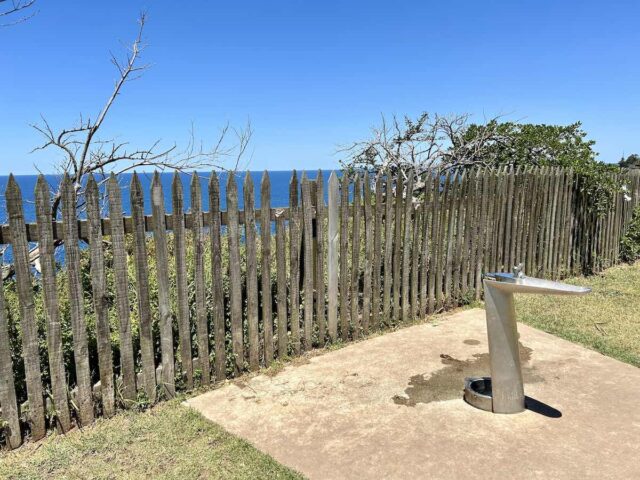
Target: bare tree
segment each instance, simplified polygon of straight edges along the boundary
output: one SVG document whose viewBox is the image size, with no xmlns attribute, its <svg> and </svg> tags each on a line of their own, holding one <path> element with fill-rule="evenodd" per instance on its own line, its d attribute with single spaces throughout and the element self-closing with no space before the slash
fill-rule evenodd
<svg viewBox="0 0 640 480">
<path fill-rule="evenodd" d="M 473 165 L 484 164 L 482 153 L 488 144 L 501 141 L 497 117 L 491 119 L 480 125 L 474 125 L 474 135 L 466 135 L 470 127 L 470 114 L 452 115 L 434 115 L 424 112 L 414 119 L 406 115 L 400 119 L 394 115 L 390 122 L 382 115 L 381 126 L 372 128 L 372 137 L 338 148 L 345 157 L 340 161 L 345 168 L 364 169 L 375 172 L 386 171 L 406 177 L 408 172 L 415 172 L 417 176 L 429 169 L 438 169 L 443 170 Z"/>
<path fill-rule="evenodd" d="M 128 48 L 124 59 L 120 59 L 111 53 L 111 62 L 117 70 L 118 76 L 113 89 L 95 118 L 80 116 L 78 123 L 73 127 L 55 131 L 44 116 L 41 122 L 31 126 L 44 136 L 45 142 L 33 150 L 53 149 L 61 153 L 61 157 L 54 167 L 58 175 L 68 174 L 76 188 L 80 208 L 84 203 L 84 178 L 91 174 L 97 175 L 100 182 L 106 182 L 108 174 L 113 173 L 117 176 L 137 169 L 150 167 L 161 171 L 168 170 L 184 172 L 196 170 L 223 169 L 224 162 L 235 156 L 235 170 L 241 158 L 246 152 L 252 133 L 249 121 L 244 129 L 235 129 L 227 125 L 222 128 L 211 146 L 206 149 L 202 142 L 196 142 L 193 126 L 188 144 L 185 148 L 179 150 L 176 144 L 163 148 L 160 139 L 142 148 L 132 148 L 128 142 L 109 138 L 100 138 L 99 134 L 114 104 L 121 94 L 126 84 L 139 78 L 149 68 L 149 64 L 142 63 L 142 54 L 145 47 L 143 35 L 147 16 L 143 12 L 139 18 L 139 28 L 135 38 Z M 52 186 L 54 193 L 52 204 L 52 216 L 56 217 L 59 211 L 61 197 L 58 186 Z M 230 144 L 230 136 L 234 137 Z"/>
<path fill-rule="evenodd" d="M 34 7 L 36 0 L 0 0 L 0 27 L 6 27 L 18 24 L 26 21 L 38 13 L 38 12 Z"/>
<path fill-rule="evenodd" d="M 76 189 L 79 210 L 85 206 L 84 193 L 85 179 L 90 175 L 96 176 L 100 185 L 106 182 L 111 172 L 117 176 L 141 168 L 151 168 L 162 171 L 167 170 L 185 172 L 215 169 L 236 171 L 247 152 L 253 134 L 250 121 L 242 128 L 235 128 L 227 124 L 221 128 L 212 144 L 207 149 L 196 137 L 192 124 L 188 144 L 180 150 L 176 144 L 166 147 L 161 147 L 161 141 L 157 140 L 150 145 L 142 148 L 132 148 L 128 142 L 101 138 L 99 134 L 113 106 L 126 84 L 139 78 L 149 68 L 149 64 L 140 63 L 145 46 L 143 36 L 147 16 L 143 12 L 139 18 L 139 27 L 136 37 L 127 49 L 126 57 L 121 60 L 111 53 L 111 62 L 119 73 L 113 89 L 95 118 L 81 116 L 76 126 L 55 131 L 43 115 L 41 122 L 31 126 L 44 136 L 44 143 L 32 151 L 54 149 L 62 155 L 53 167 L 60 176 L 68 174 Z M 61 194 L 60 185 L 50 185 L 53 193 L 51 218 L 57 218 L 60 210 Z M 39 250 L 36 246 L 29 254 L 30 262 L 38 268 Z M 2 275 L 3 280 L 13 275 L 13 265 L 4 265 Z M 14 5 L 18 8 L 28 8 L 34 1 Z M 225 164 L 231 164 L 231 168 L 225 168 Z"/>
</svg>

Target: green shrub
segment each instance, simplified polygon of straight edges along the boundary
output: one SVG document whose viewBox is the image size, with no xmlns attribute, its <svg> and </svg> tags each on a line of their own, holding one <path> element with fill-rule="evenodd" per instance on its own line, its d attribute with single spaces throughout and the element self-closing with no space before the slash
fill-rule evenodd
<svg viewBox="0 0 640 480">
<path fill-rule="evenodd" d="M 631 263 L 639 259 L 640 259 L 640 206 L 637 206 L 633 213 L 632 219 L 625 234 L 622 239 L 620 245 L 621 259 L 626 262 Z"/>
</svg>

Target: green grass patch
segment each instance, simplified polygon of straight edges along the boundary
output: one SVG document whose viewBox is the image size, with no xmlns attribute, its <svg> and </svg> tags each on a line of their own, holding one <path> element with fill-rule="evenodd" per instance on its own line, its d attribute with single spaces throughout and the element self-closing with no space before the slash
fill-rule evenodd
<svg viewBox="0 0 640 480">
<path fill-rule="evenodd" d="M 519 321 L 565 339 L 582 345 L 627 363 L 640 367 L 640 261 L 632 265 L 622 265 L 610 268 L 599 275 L 567 279 L 567 283 L 591 287 L 593 292 L 585 296 L 577 297 L 522 295 L 516 296 L 516 309 Z"/>
<path fill-rule="evenodd" d="M 181 405 L 177 399 L 159 405 L 145 412 L 122 412 L 110 419 L 100 420 L 87 429 L 72 431 L 63 438 L 54 434 L 37 444 L 27 444 L 15 452 L 0 452 L 0 478 L 17 479 L 63 478 L 74 479 L 105 478 L 120 478 L 127 479 L 150 478 L 182 479 L 190 478 L 225 479 L 300 479 L 300 475 L 284 467 L 268 456 L 260 452 L 247 443 L 231 435 L 190 408 Z"/>
</svg>

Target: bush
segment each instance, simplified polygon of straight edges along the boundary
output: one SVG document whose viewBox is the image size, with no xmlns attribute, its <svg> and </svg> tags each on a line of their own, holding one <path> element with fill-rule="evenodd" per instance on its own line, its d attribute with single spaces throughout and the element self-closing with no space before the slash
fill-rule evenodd
<svg viewBox="0 0 640 480">
<path fill-rule="evenodd" d="M 625 234 L 622 239 L 620 245 L 620 251 L 621 259 L 626 262 L 631 263 L 639 259 L 640 259 L 640 206 L 637 206 L 633 213 L 632 219 Z"/>
</svg>

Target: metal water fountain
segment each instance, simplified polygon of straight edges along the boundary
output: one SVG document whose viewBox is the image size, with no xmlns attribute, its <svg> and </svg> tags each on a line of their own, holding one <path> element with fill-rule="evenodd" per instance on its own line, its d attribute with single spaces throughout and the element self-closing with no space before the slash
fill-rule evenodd
<svg viewBox="0 0 640 480">
<path fill-rule="evenodd" d="M 469 404 L 480 409 L 497 413 L 519 413 L 525 410 L 525 398 L 519 352 L 518 336 L 513 294 L 520 293 L 558 295 L 583 295 L 589 293 L 592 289 L 558 282 L 525 276 L 521 264 L 513 268 L 513 273 L 488 273 L 483 277 L 491 377 L 473 377 L 465 379 L 464 398 Z"/>
</svg>

